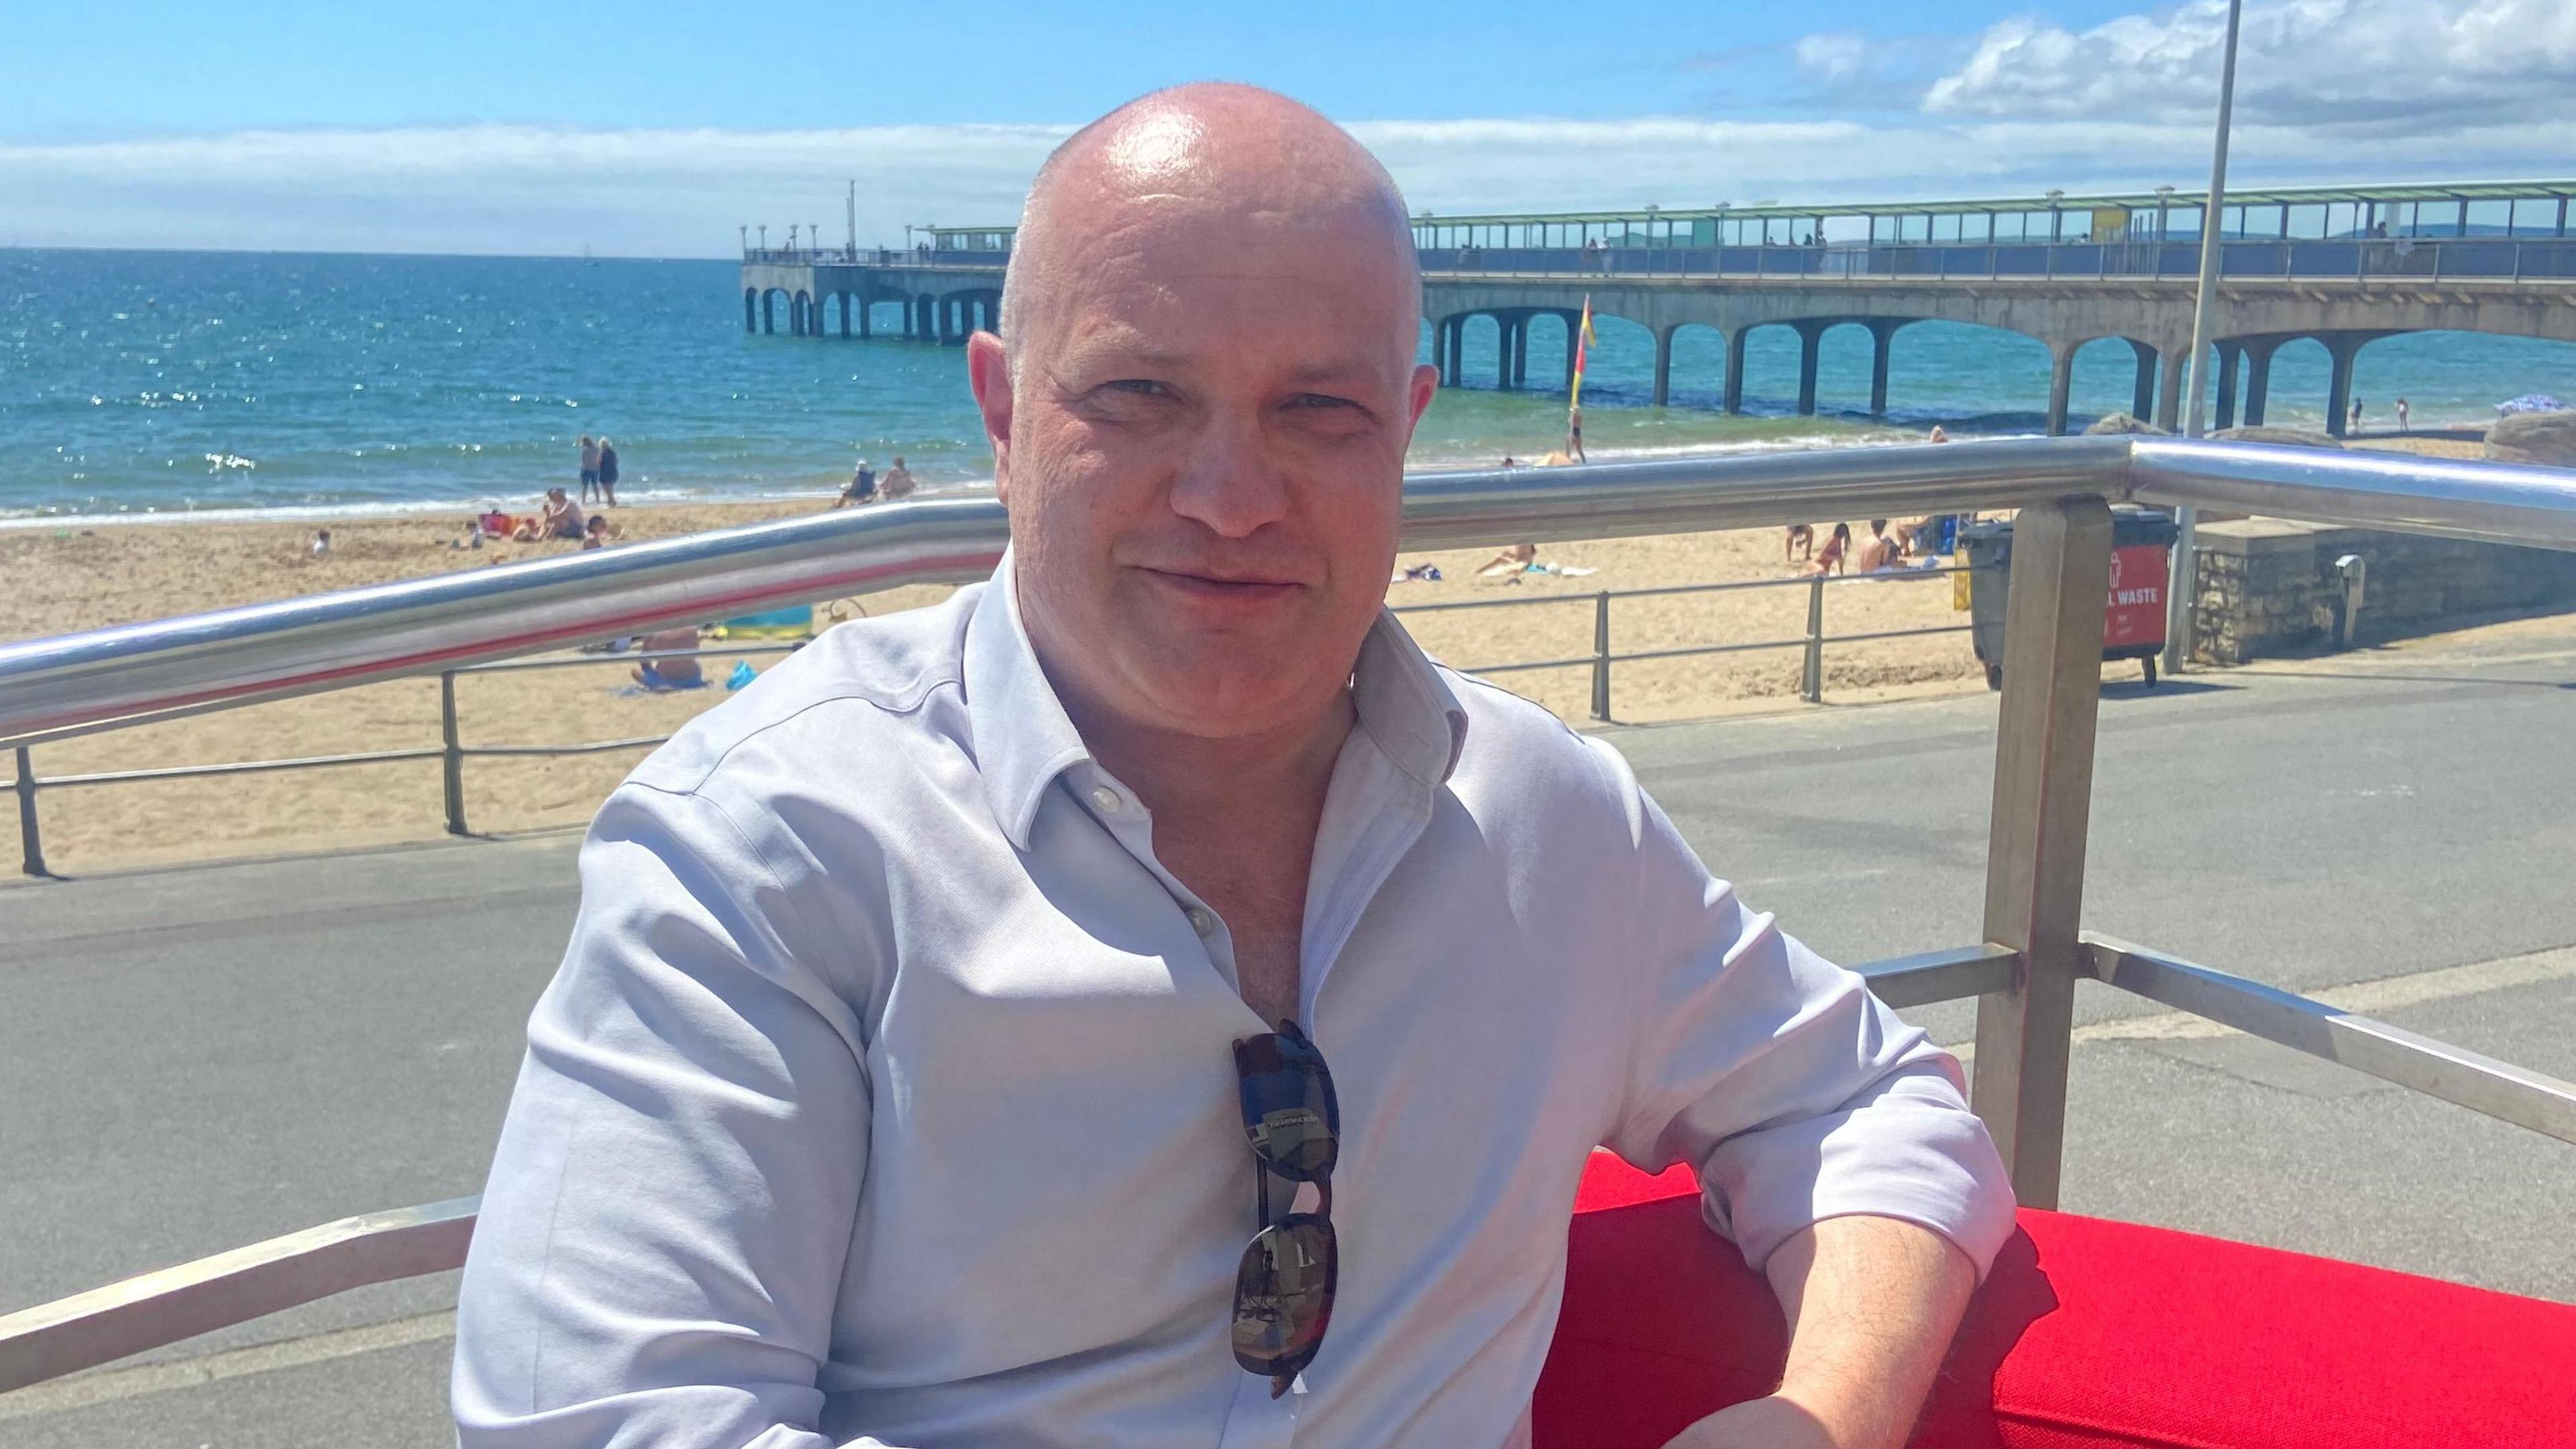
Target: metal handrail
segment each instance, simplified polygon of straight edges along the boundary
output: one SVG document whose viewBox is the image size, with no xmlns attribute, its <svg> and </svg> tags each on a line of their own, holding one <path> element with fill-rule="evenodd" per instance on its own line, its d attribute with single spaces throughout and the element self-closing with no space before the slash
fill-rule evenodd
<svg viewBox="0 0 2576 1449">
<path fill-rule="evenodd" d="M 1973 1106 L 1987 1123 L 2024 1204 L 2056 1204 L 2075 981 L 2092 978 L 2566 1140 L 2576 1140 L 2576 1087 L 2277 990 L 2078 929 L 2112 534 L 2107 497 L 2259 508 L 2306 519 L 2576 550 L 2576 477 L 2551 470 L 2158 440 L 2087 438 L 1426 477 L 1407 488 L 1407 539 L 1419 548 L 1748 525 L 1796 519 L 2019 506 L 2007 610 L 1982 945 L 1861 968 L 1874 989 L 1899 1006 L 1978 995 Z M 59 731 L 117 723 L 115 712 L 179 712 L 429 671 L 664 622 L 853 592 L 853 579 L 908 581 L 991 561 L 978 547 L 998 544 L 998 504 L 941 501 L 781 524 L 0 648 L 0 732 Z M 367 1283 L 457 1266 L 473 1208 L 466 1200 L 329 1226 L 0 1318 L 0 1391 Z"/>
<path fill-rule="evenodd" d="M 1790 648 L 1808 651 L 1799 696 L 1808 703 L 1822 703 L 1824 645 L 1968 632 L 1969 625 L 1934 626 L 1839 635 L 1823 634 L 1822 589 L 1828 583 L 1893 582 L 1934 578 L 1973 571 L 1962 566 L 1945 565 L 1861 574 L 1840 574 L 1435 602 L 1391 607 L 1395 615 L 1570 603 L 1591 604 L 1596 612 L 1595 652 L 1575 658 L 1503 661 L 1458 668 L 1472 676 L 1590 667 L 1594 720 L 1611 721 L 1611 669 L 1618 664 Z M 441 746 L 39 776 L 24 744 L 18 747 L 17 774 L 0 785 L 18 796 L 23 874 L 48 877 L 36 800 L 44 790 L 433 760 L 442 761 L 444 813 L 448 834 L 469 835 L 461 764 L 467 759 L 565 757 L 647 748 L 668 742 L 668 733 L 561 744 L 468 745 L 462 742 L 454 681 L 461 676 L 649 663 L 670 659 L 728 658 L 793 653 L 808 642 L 721 644 L 662 650 L 619 649 L 488 662 L 439 671 Z M 1803 586 L 1811 591 L 1808 632 L 1802 636 L 1616 653 L 1609 649 L 1608 608 L 1612 600 Z M 90 727 L 90 733 L 144 721 L 134 720 Z"/>
<path fill-rule="evenodd" d="M 915 583 L 961 581 L 989 573 L 1007 536 L 1007 515 L 995 499 L 929 499 L 784 520 L 191 616 L 0 645 L 0 747 L 454 667 L 689 622 Z M 1458 547 L 2028 506 L 2076 494 L 2256 511 L 2314 521 L 2576 549 L 2576 490 L 2557 469 L 2179 440 L 2103 436 L 1736 455 L 1562 468 L 1415 474 L 1406 480 L 1405 546 Z"/>
</svg>

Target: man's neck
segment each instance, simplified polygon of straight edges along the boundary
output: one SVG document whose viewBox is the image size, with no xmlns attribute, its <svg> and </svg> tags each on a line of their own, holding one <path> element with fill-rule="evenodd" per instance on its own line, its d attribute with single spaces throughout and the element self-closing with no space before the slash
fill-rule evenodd
<svg viewBox="0 0 2576 1449">
<path fill-rule="evenodd" d="M 1060 689 L 1068 713 L 1099 766 L 1136 791 L 1143 804 L 1158 817 L 1251 820 L 1318 816 L 1332 770 L 1356 716 L 1347 688 L 1288 725 L 1251 735 L 1212 737 L 1148 725 L 1084 703 Z"/>
</svg>

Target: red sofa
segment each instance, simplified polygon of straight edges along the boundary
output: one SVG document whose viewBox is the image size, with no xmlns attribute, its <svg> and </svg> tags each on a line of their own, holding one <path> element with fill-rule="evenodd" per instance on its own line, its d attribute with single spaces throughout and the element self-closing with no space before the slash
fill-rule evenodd
<svg viewBox="0 0 2576 1449">
<path fill-rule="evenodd" d="M 2222 1449 L 2445 1449 L 2450 1446 L 2576 1449 L 2576 1308 L 2320 1258 L 2081 1216 L 2025 1209 L 2016 1234 L 1978 1294 L 1912 1443 L 1919 1449 Z M 1687 1169 L 1652 1178 L 1598 1153 L 1577 1204 L 1563 1313 L 1534 1406 L 1535 1449 L 1656 1449 L 1695 1418 L 1774 1387 L 1786 1340 L 1769 1286 L 1704 1226 Z"/>
</svg>

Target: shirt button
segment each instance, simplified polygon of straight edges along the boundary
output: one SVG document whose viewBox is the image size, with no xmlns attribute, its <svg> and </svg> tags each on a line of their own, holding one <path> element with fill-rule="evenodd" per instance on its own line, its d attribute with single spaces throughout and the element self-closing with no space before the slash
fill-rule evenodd
<svg viewBox="0 0 2576 1449">
<path fill-rule="evenodd" d="M 1192 906 L 1185 911 L 1185 916 L 1195 933 L 1203 939 L 1211 937 L 1216 930 L 1217 922 L 1212 913 L 1202 907 Z"/>
<path fill-rule="evenodd" d="M 1096 786 L 1089 793 L 1089 798 L 1096 808 L 1103 813 L 1114 813 L 1120 810 L 1124 803 L 1122 796 L 1115 790 L 1106 786 Z"/>
</svg>

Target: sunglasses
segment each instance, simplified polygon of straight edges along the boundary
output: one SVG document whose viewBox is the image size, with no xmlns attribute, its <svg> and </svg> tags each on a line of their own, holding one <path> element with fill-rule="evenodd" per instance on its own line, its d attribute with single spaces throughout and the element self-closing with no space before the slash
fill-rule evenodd
<svg viewBox="0 0 2576 1449">
<path fill-rule="evenodd" d="M 1243 1123 L 1255 1154 L 1260 1230 L 1247 1246 L 1238 1265 L 1231 1328 L 1232 1351 L 1244 1370 L 1271 1378 L 1273 1398 L 1285 1394 L 1315 1355 L 1328 1323 L 1337 1283 L 1337 1243 L 1331 1220 L 1331 1174 L 1338 1150 L 1338 1102 L 1322 1056 L 1293 1021 L 1282 1021 L 1279 1031 L 1235 1042 Z M 1316 1212 L 1291 1212 L 1272 1220 L 1270 1178 L 1274 1174 L 1294 1183 L 1316 1183 L 1321 1197 Z"/>
</svg>

